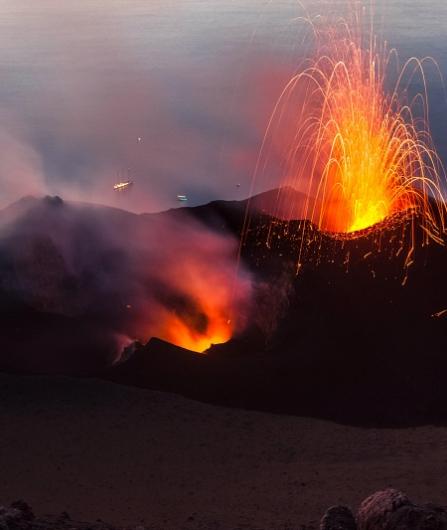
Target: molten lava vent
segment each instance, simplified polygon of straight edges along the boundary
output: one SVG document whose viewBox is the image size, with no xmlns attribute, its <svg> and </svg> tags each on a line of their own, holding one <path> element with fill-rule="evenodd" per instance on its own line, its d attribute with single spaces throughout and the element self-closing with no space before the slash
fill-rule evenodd
<svg viewBox="0 0 447 530">
<path fill-rule="evenodd" d="M 418 215 L 428 238 L 439 241 L 445 225 L 445 171 L 433 146 L 428 123 L 428 105 L 424 69 L 428 60 L 409 59 L 401 69 L 398 65 L 397 52 L 382 44 L 373 31 L 373 15 L 359 9 L 354 8 L 349 18 L 332 23 L 323 17 L 310 21 L 313 58 L 305 61 L 283 89 L 271 117 L 260 155 L 254 181 L 268 179 L 264 168 L 268 167 L 273 144 L 281 143 L 284 162 L 280 186 L 288 185 L 306 194 L 308 198 L 302 207 L 302 218 L 309 220 L 321 231 L 339 234 L 348 234 L 366 229 L 398 214 Z M 409 87 L 416 76 L 422 81 L 425 90 L 409 97 Z"/>
</svg>

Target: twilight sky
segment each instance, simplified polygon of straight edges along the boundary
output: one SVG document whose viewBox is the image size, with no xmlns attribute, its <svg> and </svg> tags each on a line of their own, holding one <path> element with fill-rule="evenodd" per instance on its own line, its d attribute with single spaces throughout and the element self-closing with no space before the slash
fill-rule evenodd
<svg viewBox="0 0 447 530">
<path fill-rule="evenodd" d="M 303 26 L 296 18 L 304 13 L 296 0 L 66 0 L 0 0 L 0 207 L 25 194 L 52 193 L 68 198 L 105 203 L 137 211 L 151 211 L 178 206 L 176 194 L 187 194 L 192 205 L 219 198 L 244 198 L 247 194 L 266 122 L 282 87 L 309 46 L 303 40 Z M 442 0 L 391 0 L 377 0 L 377 26 L 402 57 L 431 55 L 437 60 L 443 73 L 447 74 L 447 4 Z M 447 108 L 440 83 L 431 71 L 432 129 L 440 153 L 446 161 Z M 308 1 L 305 5 L 312 11 L 331 9 L 342 12 L 345 1 Z M 129 174 L 136 184 L 129 194 L 116 195 L 112 190 L 113 182 Z M 280 151 L 272 148 L 271 181 L 260 183 L 260 187 L 274 187 L 281 160 Z"/>
</svg>

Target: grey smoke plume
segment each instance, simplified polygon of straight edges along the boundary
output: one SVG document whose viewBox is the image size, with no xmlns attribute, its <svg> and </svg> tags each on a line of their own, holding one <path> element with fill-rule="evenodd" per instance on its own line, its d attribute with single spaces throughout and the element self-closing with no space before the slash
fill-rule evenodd
<svg viewBox="0 0 447 530">
<path fill-rule="evenodd" d="M 236 272 L 235 261 L 237 242 L 229 236 L 214 233 L 192 218 L 186 210 L 156 215 L 137 215 L 117 209 L 64 202 L 60 198 L 41 199 L 26 198 L 0 212 L 0 286 L 3 335 L 6 345 L 0 363 L 6 366 L 27 367 L 42 370 L 88 369 L 89 365 L 116 361 L 125 345 L 134 340 L 146 341 L 154 335 L 186 347 L 203 349 L 213 341 L 227 339 L 245 327 L 248 316 L 252 287 L 248 274 L 242 270 Z"/>
</svg>

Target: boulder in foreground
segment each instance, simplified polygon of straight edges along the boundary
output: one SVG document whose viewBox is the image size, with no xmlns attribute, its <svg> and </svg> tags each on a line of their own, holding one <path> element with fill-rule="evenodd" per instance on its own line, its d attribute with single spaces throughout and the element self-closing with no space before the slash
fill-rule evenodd
<svg viewBox="0 0 447 530">
<path fill-rule="evenodd" d="M 447 530 L 447 509 L 432 504 L 418 505 L 411 502 L 406 495 L 396 489 L 387 489 L 373 494 L 362 502 L 357 513 L 356 519 L 349 508 L 342 506 L 336 506 L 329 508 L 320 523 L 320 530 Z"/>
</svg>

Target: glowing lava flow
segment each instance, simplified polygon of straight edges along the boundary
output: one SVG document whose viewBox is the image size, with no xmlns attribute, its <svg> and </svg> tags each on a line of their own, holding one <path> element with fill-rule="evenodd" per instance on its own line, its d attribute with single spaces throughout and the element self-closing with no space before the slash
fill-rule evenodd
<svg viewBox="0 0 447 530">
<path fill-rule="evenodd" d="M 218 238 L 205 232 L 198 232 L 192 248 L 185 248 L 180 258 L 163 260 L 163 270 L 157 272 L 160 276 L 159 297 L 157 305 L 151 304 L 153 318 L 143 318 L 142 337 L 154 336 L 191 351 L 203 353 L 213 345 L 227 343 L 234 334 L 244 328 L 251 297 L 251 282 L 248 274 L 235 275 L 232 253 L 234 249 L 232 241 Z"/>
<path fill-rule="evenodd" d="M 174 285 L 175 293 L 160 312 L 157 336 L 176 345 L 198 353 L 203 353 L 213 345 L 229 342 L 236 328 L 231 317 L 235 311 L 231 289 L 231 277 L 227 277 L 226 271 L 214 270 L 204 263 L 192 260 L 182 265 L 181 276 L 176 274 L 176 278 L 182 278 L 184 282 L 178 282 Z M 247 291 L 247 285 L 240 283 L 242 297 Z"/>
<path fill-rule="evenodd" d="M 280 129 L 285 117 L 294 111 L 292 138 L 285 154 L 286 166 L 283 183 L 305 192 L 309 198 L 303 208 L 303 217 L 315 223 L 321 231 L 336 233 L 350 233 L 370 227 L 397 213 L 408 211 L 422 214 L 425 231 L 436 239 L 444 229 L 445 207 L 442 185 L 445 173 L 433 147 L 428 125 L 428 110 L 423 61 L 411 58 L 400 72 L 394 90 L 387 94 L 386 89 L 387 76 L 397 55 L 395 51 L 388 52 L 385 45 L 379 45 L 375 34 L 363 35 L 361 29 L 362 17 L 354 7 L 352 24 L 345 20 L 322 30 L 312 25 L 316 40 L 316 59 L 307 61 L 300 72 L 292 78 L 282 92 L 270 121 L 264 142 L 263 152 L 269 136 Z M 419 73 L 425 89 L 408 103 L 405 98 L 407 91 L 402 88 L 405 79 L 407 84 Z M 261 155 L 258 168 L 265 166 Z"/>
<path fill-rule="evenodd" d="M 223 344 L 229 341 L 233 334 L 233 327 L 230 322 L 221 314 L 206 313 L 204 308 L 199 318 L 202 324 L 196 325 L 192 325 L 181 317 L 175 314 L 171 314 L 167 321 L 167 326 L 160 336 L 165 340 L 173 344 L 197 353 L 205 353 L 212 345 Z"/>
<path fill-rule="evenodd" d="M 183 283 L 177 283 L 176 290 L 180 295 L 173 302 L 170 310 L 165 310 L 161 318 L 161 326 L 160 337 L 176 345 L 202 354 L 213 345 L 225 343 L 231 339 L 235 330 L 231 316 L 234 311 L 231 287 L 231 277 L 227 277 L 226 271 L 214 270 L 207 264 L 192 260 L 182 264 L 182 273 Z M 241 283 L 242 293 L 246 287 Z"/>
</svg>

